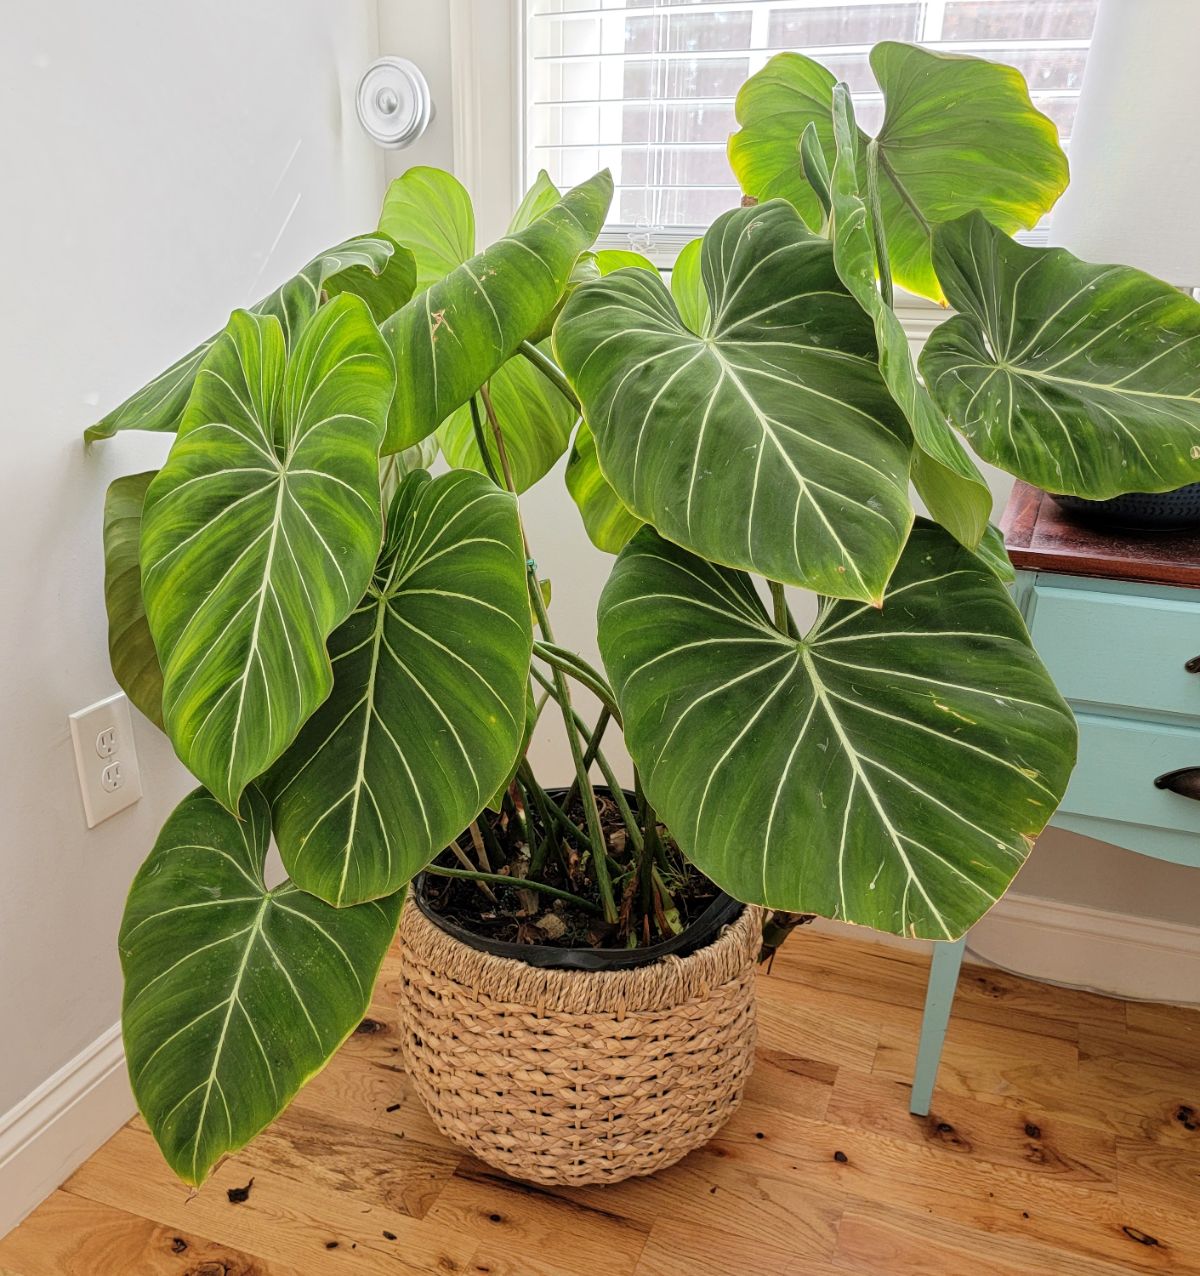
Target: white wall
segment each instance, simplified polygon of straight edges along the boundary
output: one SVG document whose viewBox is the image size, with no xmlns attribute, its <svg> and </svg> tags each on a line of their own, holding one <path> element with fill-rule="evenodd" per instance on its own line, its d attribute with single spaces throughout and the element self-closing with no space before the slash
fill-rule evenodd
<svg viewBox="0 0 1200 1276">
<path fill-rule="evenodd" d="M 223 322 L 233 306 L 254 302 L 326 245 L 374 225 L 383 184 L 380 153 L 359 133 L 351 96 L 358 76 L 375 53 L 377 25 L 371 0 L 212 0 L 186 4 L 147 0 L 56 0 L 47 4 L 8 4 L 0 14 L 0 153 L 5 168 L 0 230 L 4 251 L 4 301 L 0 309 L 3 463 L 0 467 L 0 719 L 4 729 L 0 850 L 0 1114 L 116 1021 L 121 991 L 115 937 L 128 884 L 174 802 L 191 785 L 161 736 L 140 716 L 134 723 L 145 793 L 141 802 L 91 831 L 85 827 L 65 715 L 116 689 L 108 666 L 102 588 L 101 510 L 105 487 L 115 475 L 154 466 L 166 451 L 162 437 L 129 435 L 85 449 L 81 430 Z"/>
</svg>

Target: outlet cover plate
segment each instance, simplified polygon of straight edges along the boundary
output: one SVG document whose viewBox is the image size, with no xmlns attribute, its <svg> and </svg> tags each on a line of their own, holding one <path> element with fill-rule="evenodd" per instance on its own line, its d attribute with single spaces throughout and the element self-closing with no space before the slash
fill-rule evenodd
<svg viewBox="0 0 1200 1276">
<path fill-rule="evenodd" d="M 128 701 L 124 693 L 118 692 L 86 708 L 68 715 L 87 825 L 91 828 L 139 800 L 142 795 L 140 773 L 133 736 L 132 720 Z M 120 784 L 115 788 L 106 787 L 105 774 L 111 775 L 114 764 L 119 764 Z"/>
</svg>

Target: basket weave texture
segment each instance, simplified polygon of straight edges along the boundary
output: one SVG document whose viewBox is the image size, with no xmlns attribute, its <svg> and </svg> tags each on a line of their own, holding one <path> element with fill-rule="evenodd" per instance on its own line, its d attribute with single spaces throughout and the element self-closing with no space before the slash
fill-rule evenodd
<svg viewBox="0 0 1200 1276">
<path fill-rule="evenodd" d="M 761 911 L 749 906 L 713 943 L 685 957 L 668 957 L 648 967 L 598 972 L 544 969 L 474 950 L 438 928 L 409 899 L 400 924 L 401 978 L 399 992 L 404 1059 L 416 1090 L 438 1127 L 454 1142 L 511 1177 L 543 1184 L 574 1186 L 615 1182 L 666 1167 L 709 1140 L 736 1110 L 753 1063 L 755 1040 L 754 969 L 761 943 Z"/>
</svg>

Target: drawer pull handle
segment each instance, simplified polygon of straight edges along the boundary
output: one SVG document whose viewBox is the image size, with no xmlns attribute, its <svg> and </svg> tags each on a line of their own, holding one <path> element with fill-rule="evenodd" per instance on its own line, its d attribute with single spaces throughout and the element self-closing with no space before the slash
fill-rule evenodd
<svg viewBox="0 0 1200 1276">
<path fill-rule="evenodd" d="M 1184 667 L 1187 672 L 1192 673 L 1200 673 L 1200 654 L 1193 657 L 1186 662 Z"/>
<path fill-rule="evenodd" d="M 1168 790 L 1184 797 L 1200 800 L 1200 766 L 1190 766 L 1170 771 L 1156 777 L 1154 781 L 1155 787 Z"/>
</svg>

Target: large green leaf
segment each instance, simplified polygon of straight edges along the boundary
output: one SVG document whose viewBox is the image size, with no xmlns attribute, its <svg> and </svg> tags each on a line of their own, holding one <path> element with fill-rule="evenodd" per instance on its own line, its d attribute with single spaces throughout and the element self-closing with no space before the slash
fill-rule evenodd
<svg viewBox="0 0 1200 1276">
<path fill-rule="evenodd" d="M 516 491 L 524 492 L 546 474 L 566 451 L 577 416 L 572 403 L 538 370 L 521 355 L 501 366 L 488 382 L 488 391 L 501 426 Z M 463 404 L 439 428 L 436 436 L 451 466 L 480 470 L 484 468 L 476 438 L 469 405 Z M 496 472 L 501 472 L 495 439 L 481 407 L 484 440 Z M 541 344 L 545 353 L 550 354 L 549 342 Z"/>
<path fill-rule="evenodd" d="M 612 179 L 606 170 L 568 192 L 559 202 L 524 229 L 507 236 L 463 264 L 415 298 L 384 325 L 383 331 L 396 359 L 397 388 L 390 415 L 385 451 L 397 451 L 429 436 L 446 417 L 470 398 L 542 325 L 563 292 L 579 255 L 592 244 L 603 223 L 612 194 Z"/>
<path fill-rule="evenodd" d="M 1098 500 L 1133 491 L 1164 491 L 1200 480 L 1200 304 L 1167 284 L 1130 267 L 1091 265 L 1061 250 L 1020 246 L 977 214 L 939 228 L 935 235 L 935 265 L 958 315 L 936 328 L 926 344 L 919 365 L 935 399 L 984 459 L 1044 489 Z"/>
<path fill-rule="evenodd" d="M 708 328 L 710 317 L 709 305 L 702 275 L 703 238 L 697 238 L 688 242 L 678 254 L 670 274 L 670 291 L 683 322 L 694 333 L 701 334 Z"/>
<path fill-rule="evenodd" d="M 378 229 L 409 250 L 415 259 L 417 292 L 426 290 L 475 254 L 475 217 L 470 195 L 454 175 L 439 169 L 416 165 L 391 182 L 385 195 Z"/>
<path fill-rule="evenodd" d="M 282 324 L 289 349 L 295 335 L 318 308 L 323 290 L 330 295 L 346 292 L 363 296 L 377 319 L 383 319 L 405 304 L 413 294 L 415 266 L 412 256 L 386 236 L 376 234 L 352 239 L 319 255 L 299 273 L 250 309 L 250 313 L 275 316 Z M 177 429 L 198 371 L 209 350 L 223 335 L 217 332 L 84 432 L 88 441 L 109 437 L 121 430 L 134 429 L 171 432 Z"/>
<path fill-rule="evenodd" d="M 875 141 L 860 133 L 864 191 L 868 165 L 875 170 L 892 273 L 899 285 L 940 301 L 942 294 L 930 262 L 930 227 L 978 209 L 1008 232 L 1032 227 L 1065 189 L 1069 174 L 1054 123 L 1033 107 L 1024 79 L 1015 68 L 964 55 L 939 52 L 888 40 L 874 46 L 869 61 L 885 98 L 885 118 Z M 736 110 L 741 130 L 730 138 L 729 158 L 745 193 L 764 199 L 781 196 L 792 201 L 813 228 L 821 226 L 820 202 L 802 174 L 798 147 L 807 124 L 814 124 L 826 155 L 833 157 L 831 114 L 834 77 L 814 60 L 790 51 L 776 56 L 739 91 Z"/>
<path fill-rule="evenodd" d="M 871 318 L 878 346 L 880 371 L 891 394 L 908 421 L 916 447 L 912 476 L 931 516 L 970 549 L 977 546 L 988 524 L 992 503 L 992 492 L 917 375 L 907 336 L 892 307 L 881 296 L 877 282 L 880 271 L 869 212 L 859 192 L 857 135 L 850 95 L 841 84 L 834 89 L 833 110 L 836 157 L 829 184 L 835 266 L 841 280 Z"/>
<path fill-rule="evenodd" d="M 379 226 L 414 252 L 421 288 L 429 287 L 471 258 L 475 250 L 474 212 L 468 193 L 452 175 L 436 168 L 412 168 L 390 185 Z M 487 383 L 503 432 L 517 490 L 522 492 L 545 475 L 566 449 L 576 414 L 558 390 L 519 355 L 496 370 Z M 464 402 L 438 427 L 437 439 L 451 466 L 484 470 L 468 403 Z M 559 202 L 560 194 L 543 170 L 526 195 L 510 223 L 509 235 L 524 230 Z M 492 431 L 485 430 L 485 439 L 495 470 L 500 470 Z"/>
<path fill-rule="evenodd" d="M 581 421 L 572 445 L 565 472 L 565 484 L 579 510 L 588 536 L 596 547 L 607 553 L 616 554 L 643 524 L 621 501 L 601 471 L 597 457 L 594 437 L 586 421 Z"/>
<path fill-rule="evenodd" d="M 120 931 L 119 948 L 125 980 L 122 1021 L 129 1074 L 136 1100 L 170 1167 L 188 1184 L 198 1186 L 222 1157 L 239 1149 L 271 1122 L 326 1063 L 362 1019 L 370 1000 L 372 987 L 398 922 L 401 896 L 348 909 L 336 910 L 287 883 L 268 890 L 263 867 L 270 839 L 269 811 L 262 795 L 251 786 L 236 820 L 202 788 L 185 798 L 165 824 L 152 851 L 133 882 Z"/>
<path fill-rule="evenodd" d="M 388 542 L 363 603 L 329 641 L 335 670 L 333 691 L 265 781 L 283 862 L 299 886 L 339 906 L 393 893 L 457 836 L 505 781 L 522 742 L 532 637 L 525 560 L 514 499 L 479 474 L 458 470 L 433 480 L 422 471 L 404 477 L 388 517 Z"/>
<path fill-rule="evenodd" d="M 622 711 L 626 738 L 649 798 L 690 860 L 735 897 L 776 908 L 819 914 L 909 936 L 945 939 L 963 934 L 1003 892 L 1061 798 L 1074 761 L 1075 721 L 1031 647 L 1019 613 L 994 573 L 940 528 L 924 523 L 914 530 L 881 609 L 827 600 L 813 629 L 802 640 L 785 636 L 770 624 L 748 576 L 712 565 L 643 529 L 621 553 L 600 601 L 599 645 Z"/>
<path fill-rule="evenodd" d="M 392 363 L 363 301 L 345 295 L 322 307 L 300 333 L 289 358 L 279 320 L 238 311 L 203 363 L 167 462 L 147 490 L 141 533 L 142 592 L 164 675 L 163 718 L 183 763 L 230 809 L 235 811 L 244 786 L 277 759 L 331 687 L 332 675 L 324 640 L 358 603 L 370 578 L 381 540 L 378 451 L 393 384 Z"/>
<path fill-rule="evenodd" d="M 628 509 L 667 537 L 716 561 L 761 572 L 770 579 L 864 600 L 879 598 L 902 548 L 913 516 L 907 495 L 910 445 L 907 427 L 878 374 L 872 324 L 838 279 L 829 242 L 810 233 L 787 202 L 774 202 L 723 214 L 704 237 L 702 272 L 712 317 L 703 336 L 689 330 L 663 284 L 643 269 L 620 270 L 579 289 L 566 305 L 555 329 L 555 350 L 584 407 L 604 474 Z"/>
<path fill-rule="evenodd" d="M 115 678 L 132 703 L 148 718 L 162 729 L 162 674 L 142 599 L 139 549 L 143 506 L 147 489 L 156 472 L 150 471 L 118 478 L 111 483 L 105 497 L 103 524 L 105 571 L 105 594 L 110 662 Z"/>
</svg>

